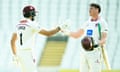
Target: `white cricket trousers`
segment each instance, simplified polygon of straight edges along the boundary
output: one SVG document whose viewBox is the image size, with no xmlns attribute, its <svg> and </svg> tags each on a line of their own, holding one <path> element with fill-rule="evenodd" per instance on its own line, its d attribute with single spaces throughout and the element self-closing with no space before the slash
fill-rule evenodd
<svg viewBox="0 0 120 72">
<path fill-rule="evenodd" d="M 22 49 L 24 50 L 19 49 L 18 51 L 19 63 L 21 71 L 22 72 L 35 72 L 35 68 L 36 70 L 35 66 L 34 61 L 33 63 L 32 50 L 30 49 Z"/>
<path fill-rule="evenodd" d="M 101 52 L 100 48 L 97 48 L 92 51 L 88 51 L 82 52 L 80 54 L 80 72 L 101 72 Z"/>
</svg>

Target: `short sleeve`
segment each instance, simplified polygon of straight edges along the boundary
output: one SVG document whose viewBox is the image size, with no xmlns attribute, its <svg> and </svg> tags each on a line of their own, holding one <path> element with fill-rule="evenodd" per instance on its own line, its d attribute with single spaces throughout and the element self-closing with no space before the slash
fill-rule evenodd
<svg viewBox="0 0 120 72">
<path fill-rule="evenodd" d="M 34 31 L 36 33 L 40 32 L 41 28 L 38 23 L 34 24 L 33 25 L 32 27 Z"/>
<path fill-rule="evenodd" d="M 108 32 L 108 25 L 106 21 L 104 20 L 102 20 L 101 23 L 101 32 Z"/>
<path fill-rule="evenodd" d="M 36 26 L 35 28 L 35 32 L 37 32 L 37 33 L 41 30 L 40 26 Z"/>
</svg>

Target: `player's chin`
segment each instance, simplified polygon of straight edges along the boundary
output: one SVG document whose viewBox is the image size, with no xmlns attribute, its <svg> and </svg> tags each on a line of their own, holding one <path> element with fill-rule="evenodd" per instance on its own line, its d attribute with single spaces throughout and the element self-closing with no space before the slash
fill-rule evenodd
<svg viewBox="0 0 120 72">
<path fill-rule="evenodd" d="M 90 13 L 89 14 L 90 16 L 94 16 Z"/>
<path fill-rule="evenodd" d="M 89 15 L 92 16 L 95 14 L 93 12 L 89 12 Z"/>
</svg>

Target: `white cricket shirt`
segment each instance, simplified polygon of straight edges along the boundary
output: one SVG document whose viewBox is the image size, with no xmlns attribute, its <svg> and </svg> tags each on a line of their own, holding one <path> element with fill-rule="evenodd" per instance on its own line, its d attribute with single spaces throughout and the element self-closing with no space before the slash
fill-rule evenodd
<svg viewBox="0 0 120 72">
<path fill-rule="evenodd" d="M 96 20 L 94 21 L 93 22 L 91 18 L 87 19 L 89 20 L 87 21 L 83 24 L 81 28 L 85 30 L 83 31 L 85 31 L 84 36 L 88 36 L 93 37 L 95 45 L 96 44 L 98 44 L 99 40 L 99 38 L 100 34 L 99 36 L 98 24 L 100 24 L 101 28 L 101 32 L 107 32 L 108 30 L 108 26 L 104 19 L 100 17 Z"/>
<path fill-rule="evenodd" d="M 33 48 L 34 46 L 34 40 L 35 36 L 40 30 L 39 26 L 37 25 L 39 24 L 34 21 L 29 20 L 31 19 L 25 19 L 27 18 L 23 19 L 19 22 L 17 26 L 16 27 L 18 40 L 17 38 L 17 44 L 18 48 L 22 49 L 29 48 Z"/>
</svg>

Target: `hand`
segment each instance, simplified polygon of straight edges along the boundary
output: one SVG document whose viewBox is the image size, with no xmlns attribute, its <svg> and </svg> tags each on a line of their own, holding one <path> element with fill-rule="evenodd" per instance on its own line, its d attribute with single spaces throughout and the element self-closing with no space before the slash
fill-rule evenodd
<svg viewBox="0 0 120 72">
<path fill-rule="evenodd" d="M 64 23 L 66 24 L 63 24 L 59 26 L 62 32 L 63 29 L 64 30 L 68 29 L 68 24 Z"/>
<path fill-rule="evenodd" d="M 61 31 L 64 35 L 68 35 L 69 36 L 70 35 L 70 31 L 68 30 L 61 30 Z"/>
<path fill-rule="evenodd" d="M 59 25 L 59 26 L 61 30 L 65 30 L 69 29 L 72 22 L 70 20 L 66 20 Z"/>
<path fill-rule="evenodd" d="M 19 63 L 19 57 L 17 55 L 13 55 L 13 64 L 14 62 L 17 66 Z"/>
<path fill-rule="evenodd" d="M 101 45 L 102 47 L 105 43 L 105 41 L 101 40 L 99 42 L 100 47 Z"/>
</svg>

